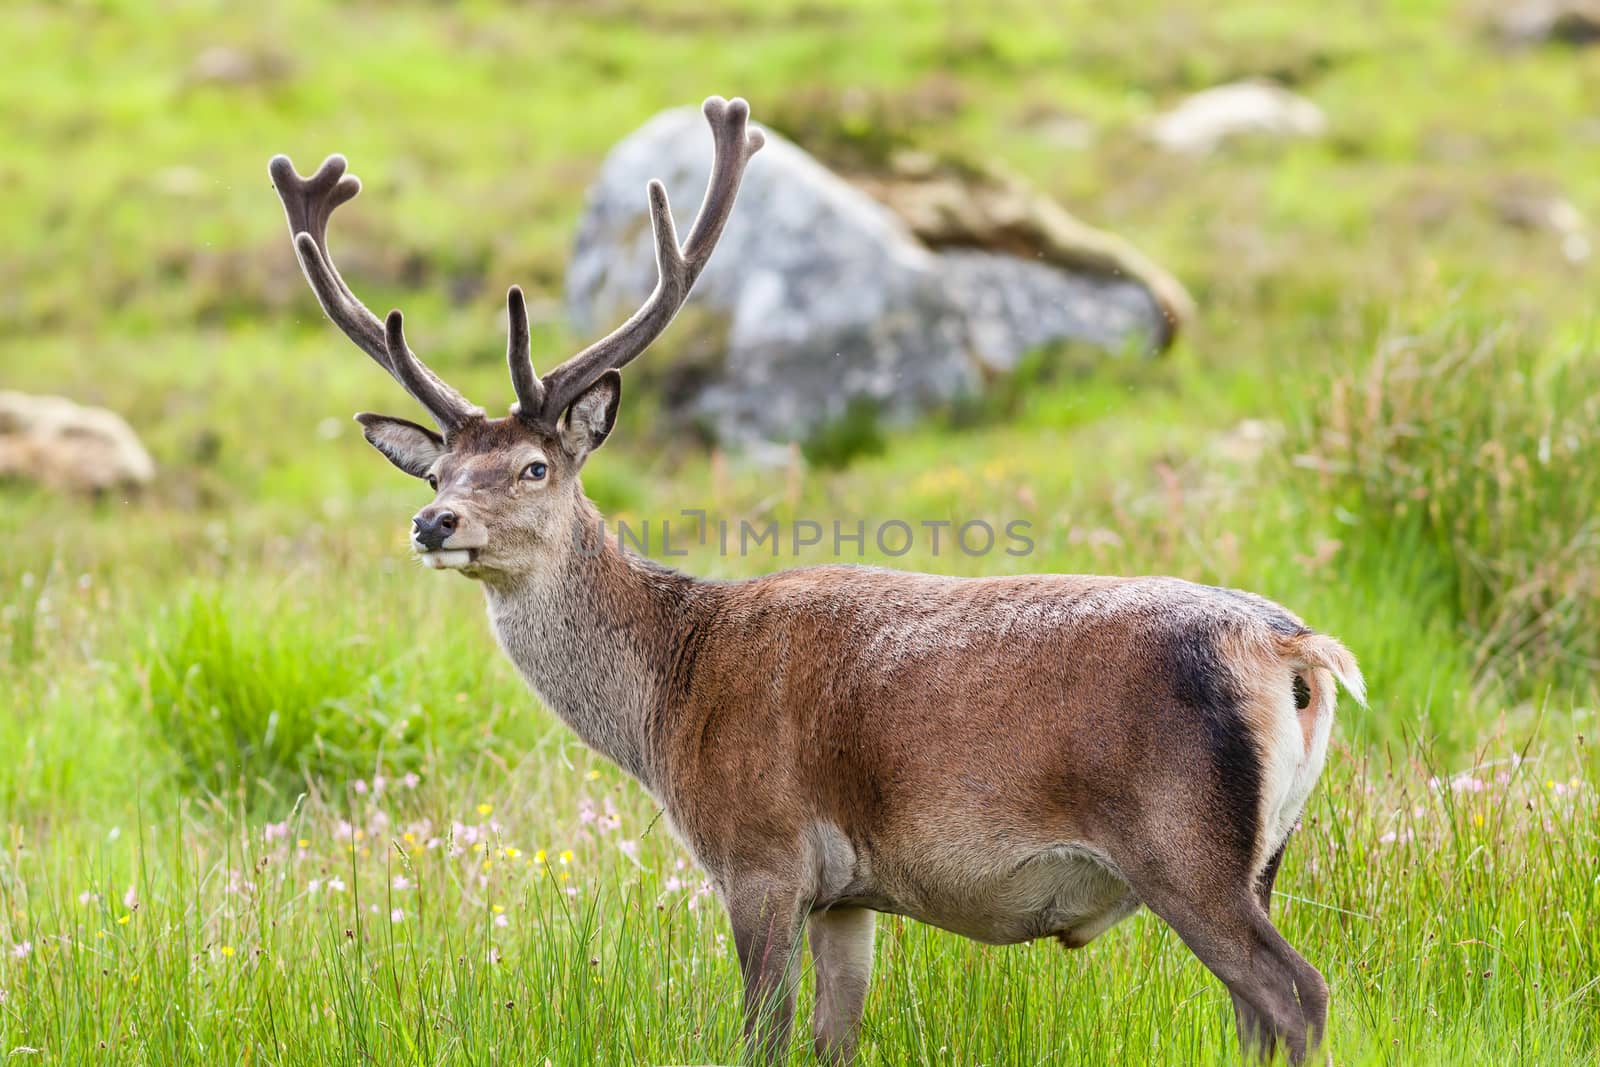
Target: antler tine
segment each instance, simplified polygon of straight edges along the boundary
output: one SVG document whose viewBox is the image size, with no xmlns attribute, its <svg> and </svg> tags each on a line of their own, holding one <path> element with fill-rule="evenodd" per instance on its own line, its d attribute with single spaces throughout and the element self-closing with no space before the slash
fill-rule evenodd
<svg viewBox="0 0 1600 1067">
<path fill-rule="evenodd" d="M 524 296 L 520 287 L 514 285 L 508 290 L 507 300 L 509 321 L 507 358 L 517 401 L 516 413 L 526 412 L 531 417 L 536 417 L 543 405 L 545 397 L 545 387 L 536 374 L 531 361 L 529 321 Z"/>
<path fill-rule="evenodd" d="M 397 308 L 388 313 L 384 326 L 386 350 L 393 375 L 408 392 L 428 409 L 448 437 L 467 421 L 482 414 L 481 410 L 473 407 L 431 373 L 409 348 L 403 335 L 403 315 Z"/>
<path fill-rule="evenodd" d="M 482 412 L 425 366 L 401 341 L 397 350 L 391 344 L 384 324 L 355 296 L 335 267 L 327 247 L 326 230 L 332 211 L 358 194 L 362 185 L 355 176 L 346 174 L 347 163 L 343 155 L 330 155 L 310 178 L 300 177 L 287 156 L 279 154 L 269 162 L 269 175 L 283 204 L 300 266 L 325 313 L 347 336 L 423 404 L 443 431 L 449 434 Z M 398 336 L 398 319 L 393 324 Z"/>
<path fill-rule="evenodd" d="M 680 249 L 665 188 L 659 181 L 650 181 L 648 191 L 652 227 L 656 242 L 658 283 L 644 304 L 616 330 L 558 366 L 544 377 L 544 401 L 535 415 L 526 403 L 521 411 L 545 427 L 553 428 L 573 400 L 608 370 L 622 367 L 642 353 L 670 325 L 706 264 L 728 220 L 748 161 L 765 144 L 761 131 L 748 129 L 749 105 L 742 99 L 726 100 L 712 96 L 702 106 L 714 137 L 714 157 L 706 193 L 685 244 Z"/>
</svg>

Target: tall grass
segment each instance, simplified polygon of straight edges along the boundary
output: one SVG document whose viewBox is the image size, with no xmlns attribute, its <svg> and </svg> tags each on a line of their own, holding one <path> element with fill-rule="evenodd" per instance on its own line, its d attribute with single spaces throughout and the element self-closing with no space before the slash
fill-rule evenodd
<svg viewBox="0 0 1600 1067">
<path fill-rule="evenodd" d="M 195 591 L 152 621 L 147 647 L 138 650 L 124 689 L 127 713 L 149 723 L 189 788 L 212 794 L 242 788 L 248 801 L 263 784 L 275 796 L 306 782 L 345 782 L 385 768 L 419 768 L 440 750 L 527 751 L 540 721 L 512 715 L 512 706 L 530 703 L 519 687 L 485 686 L 472 670 L 484 652 L 463 653 L 471 638 L 458 627 L 399 639 L 382 621 L 353 626 L 350 613 L 312 605 L 292 606 L 213 591 Z"/>
<path fill-rule="evenodd" d="M 543 807 L 529 786 L 465 800 L 445 783 L 365 780 L 360 789 L 308 796 L 257 818 L 222 803 L 185 804 L 109 837 L 12 835 L 0 860 L 0 1049 L 37 1049 L 37 1062 L 355 1064 L 735 1062 L 740 1053 L 740 980 L 718 904 L 658 827 L 652 806 L 609 772 L 562 772 L 573 806 Z M 1600 945 L 1590 929 L 1600 893 L 1593 866 L 1600 815 L 1594 763 L 1504 752 L 1502 758 L 1435 777 L 1425 765 L 1366 763 L 1344 754 L 1292 846 L 1273 906 L 1284 934 L 1328 975 L 1333 993 L 1331 1043 L 1337 1063 L 1576 1063 L 1600 1049 Z M 864 1033 L 866 1064 L 1106 1062 L 1181 1064 L 1227 1060 L 1234 1042 L 1228 995 L 1162 923 L 1142 913 L 1085 949 L 1068 953 L 1054 943 L 988 949 L 901 919 L 883 917 Z M 792 1062 L 806 1062 L 807 974 Z M 546 766 L 527 766 L 509 782 L 550 776 Z"/>
<path fill-rule="evenodd" d="M 1594 670 L 1600 665 L 1600 516 L 1593 504 L 1600 496 L 1600 364 L 1588 343 L 1557 348 L 1515 326 L 1474 324 L 1459 312 L 1418 333 L 1385 335 L 1364 370 L 1333 377 L 1301 462 L 1325 473 L 1334 504 L 1364 517 L 1368 538 L 1356 550 L 1378 557 L 1405 545 L 1431 554 L 1449 585 L 1463 638 L 1471 646 L 1477 690 L 1526 698 L 1549 686 L 1592 694 Z"/>
</svg>

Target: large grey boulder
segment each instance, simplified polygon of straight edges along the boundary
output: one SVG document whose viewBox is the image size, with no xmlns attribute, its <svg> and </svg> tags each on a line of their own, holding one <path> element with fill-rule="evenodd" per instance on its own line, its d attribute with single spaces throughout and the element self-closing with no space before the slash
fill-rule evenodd
<svg viewBox="0 0 1600 1067">
<path fill-rule="evenodd" d="M 979 390 L 986 377 L 1009 370 L 1026 350 L 1055 341 L 1078 338 L 1110 348 L 1153 349 L 1171 335 L 1171 316 L 1140 282 L 1111 269 L 1081 274 L 1006 254 L 969 250 L 930 250 L 893 211 L 836 175 L 791 142 L 767 132 L 767 147 L 750 162 L 734 212 L 681 320 L 654 358 L 672 357 L 693 369 L 689 386 L 673 390 L 679 412 L 701 423 L 720 440 L 734 444 L 801 439 L 863 401 L 893 422 Z M 681 235 L 686 232 L 705 187 L 712 140 L 697 110 L 683 109 L 661 113 L 612 149 L 589 193 L 567 277 L 567 306 L 574 328 L 585 337 L 604 333 L 636 308 L 655 284 L 655 270 L 644 188 L 650 177 L 661 177 L 668 190 Z"/>
<path fill-rule="evenodd" d="M 35 483 L 55 490 L 90 493 L 144 486 L 155 477 L 154 462 L 124 418 L 107 409 L 82 406 L 64 398 L 0 390 L 0 479 L 14 479 Z"/>
</svg>

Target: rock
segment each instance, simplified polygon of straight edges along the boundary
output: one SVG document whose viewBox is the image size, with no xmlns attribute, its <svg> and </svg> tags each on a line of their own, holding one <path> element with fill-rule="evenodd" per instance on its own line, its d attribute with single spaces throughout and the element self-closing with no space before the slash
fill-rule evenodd
<svg viewBox="0 0 1600 1067">
<path fill-rule="evenodd" d="M 1523 46 L 1547 43 L 1562 43 L 1579 46 L 1600 43 L 1600 0 L 1521 0 L 1501 5 L 1494 18 L 1494 26 L 1501 38 L 1509 44 Z"/>
<path fill-rule="evenodd" d="M 55 490 L 88 493 L 144 486 L 154 479 L 154 463 L 125 419 L 107 409 L 81 406 L 64 398 L 0 391 L 0 478 L 33 482 Z"/>
<path fill-rule="evenodd" d="M 1012 371 L 1026 353 L 1064 339 L 1076 339 L 1115 351 L 1131 345 L 1148 349 L 1152 325 L 1163 321 L 1162 310 L 1145 286 L 1126 278 L 1069 274 L 1043 262 L 980 250 L 952 250 L 939 254 L 941 267 L 957 304 L 965 313 L 974 353 L 988 371 Z"/>
<path fill-rule="evenodd" d="M 261 49 L 247 50 L 225 45 L 214 45 L 204 49 L 195 56 L 187 70 L 187 82 L 191 85 L 243 86 L 281 81 L 290 73 L 293 64 L 285 54 L 272 50 Z"/>
<path fill-rule="evenodd" d="M 1577 265 L 1588 260 L 1592 252 L 1586 223 L 1580 211 L 1569 199 L 1540 182 L 1527 180 L 1513 180 L 1504 183 L 1493 196 L 1493 207 L 1501 221 L 1516 228 L 1551 234 L 1558 240 L 1564 258 Z"/>
<path fill-rule="evenodd" d="M 927 246 L 942 250 L 958 285 L 979 284 L 991 276 L 1005 284 L 1023 285 L 1040 296 L 1038 300 L 1020 299 L 1016 307 L 1053 318 L 1061 325 L 1028 347 L 1063 338 L 1080 338 L 1112 349 L 1126 345 L 1130 338 L 1142 337 L 1163 348 L 1169 346 L 1179 327 L 1193 316 L 1192 298 L 1176 279 L 1120 237 L 1091 227 L 1021 180 L 994 167 L 942 164 L 922 154 L 902 153 L 894 158 L 890 175 L 854 178 L 854 182 L 896 213 Z M 1016 356 L 998 359 L 980 345 L 980 356 L 990 366 L 1008 370 Z M 1004 255 L 989 258 L 990 270 L 975 271 L 978 260 L 965 250 L 984 250 Z M 1054 299 L 1074 306 L 1055 313 L 1044 305 Z M 1103 298 L 1112 302 L 1103 315 L 1092 305 Z M 1073 321 L 1085 324 L 1082 331 L 1072 328 Z M 1015 324 L 1026 333 L 1030 322 Z"/>
<path fill-rule="evenodd" d="M 1197 155 L 1211 153 L 1228 141 L 1246 136 L 1264 136 L 1276 138 L 1316 138 L 1326 133 L 1326 118 L 1316 104 L 1273 83 L 1253 80 L 1218 86 L 1192 95 L 1151 122 L 1148 133 L 1157 144 L 1172 152 Z"/>
<path fill-rule="evenodd" d="M 895 213 L 827 169 L 794 144 L 768 132 L 767 146 L 748 167 L 736 208 L 681 320 L 655 357 L 678 356 L 667 394 L 677 414 L 696 420 L 723 443 L 747 445 L 804 438 L 865 403 L 889 421 L 902 421 L 980 389 L 985 376 L 1011 367 L 1026 349 L 1060 339 L 1082 339 L 1120 349 L 1132 344 L 1148 349 L 1171 332 L 1160 305 L 1136 278 L 1111 274 L 1120 259 L 1101 250 L 1097 271 L 1083 277 L 1046 262 L 989 251 L 932 251 Z M 655 270 L 644 188 L 651 176 L 666 183 L 681 233 L 685 233 L 703 192 L 710 161 L 710 135 L 697 110 L 683 109 L 661 113 L 613 148 L 591 188 L 567 275 L 567 311 L 579 334 L 597 336 L 634 311 L 655 284 Z"/>
<path fill-rule="evenodd" d="M 1215 436 L 1211 443 L 1211 453 L 1215 458 L 1232 464 L 1247 466 L 1257 463 L 1270 451 L 1280 446 L 1287 434 L 1282 423 L 1259 419 L 1244 419 L 1229 429 Z"/>
</svg>

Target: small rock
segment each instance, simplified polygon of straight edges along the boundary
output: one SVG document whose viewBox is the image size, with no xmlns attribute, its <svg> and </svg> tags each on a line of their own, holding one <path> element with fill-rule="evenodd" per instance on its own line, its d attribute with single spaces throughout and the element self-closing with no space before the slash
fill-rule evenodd
<svg viewBox="0 0 1600 1067">
<path fill-rule="evenodd" d="M 14 478 L 61 491 L 91 493 L 146 485 L 154 479 L 155 465 L 129 424 L 120 416 L 106 409 L 82 406 L 63 398 L 0 390 L 0 478 Z"/>
<path fill-rule="evenodd" d="M 205 85 L 243 86 L 281 80 L 288 74 L 292 65 L 286 56 L 276 52 L 257 50 L 247 50 L 225 45 L 215 45 L 206 48 L 196 55 L 187 72 L 187 79 L 190 84 Z"/>
<path fill-rule="evenodd" d="M 1271 82 L 1251 80 L 1223 85 L 1194 94 L 1150 123 L 1149 136 L 1167 151 L 1197 155 L 1210 154 L 1227 141 L 1246 136 L 1263 136 L 1275 138 L 1316 138 L 1326 133 L 1327 123 L 1323 112 L 1312 102 Z"/>
<path fill-rule="evenodd" d="M 1279 446 L 1285 438 L 1285 428 L 1281 423 L 1258 419 L 1243 419 L 1228 430 L 1217 435 L 1212 441 L 1212 452 L 1216 458 L 1231 463 L 1246 466 L 1256 463 L 1270 450 Z"/>
<path fill-rule="evenodd" d="M 1057 147 L 1070 150 L 1079 150 L 1089 147 L 1095 139 L 1096 128 L 1093 122 L 1078 114 L 1063 111 L 1048 105 L 1032 107 L 1022 118 L 1022 126 L 1034 136 Z"/>
<path fill-rule="evenodd" d="M 1579 46 L 1600 43 L 1600 0 L 1522 0 L 1502 5 L 1494 18 L 1494 25 L 1501 38 L 1509 44 L 1520 46 L 1557 43 Z"/>
<path fill-rule="evenodd" d="M 1576 206 L 1564 196 L 1535 182 L 1514 182 L 1504 185 L 1493 198 L 1494 209 L 1502 221 L 1517 228 L 1553 234 L 1559 242 L 1563 256 L 1571 263 L 1581 263 L 1590 258 L 1592 250 L 1585 220 Z"/>
</svg>

